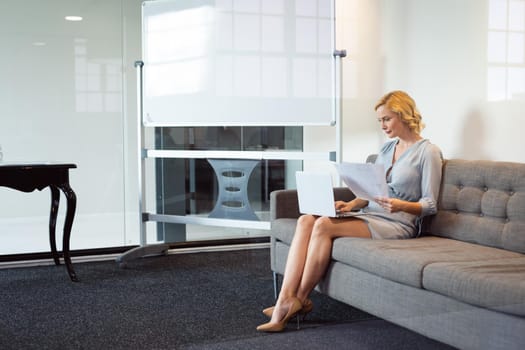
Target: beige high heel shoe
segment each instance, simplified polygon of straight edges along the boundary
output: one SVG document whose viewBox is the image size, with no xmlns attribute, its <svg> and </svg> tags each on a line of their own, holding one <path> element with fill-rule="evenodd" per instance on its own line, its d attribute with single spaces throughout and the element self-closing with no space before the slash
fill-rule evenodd
<svg viewBox="0 0 525 350">
<path fill-rule="evenodd" d="M 292 303 L 287 313 L 281 321 L 275 322 L 270 322 L 262 324 L 257 327 L 257 331 L 270 332 L 279 332 L 283 331 L 286 326 L 288 322 L 292 317 L 296 316 L 298 312 L 302 309 L 302 304 L 297 298 L 293 298 Z"/>
<path fill-rule="evenodd" d="M 313 309 L 313 303 L 310 299 L 306 298 L 302 305 L 302 309 L 299 312 L 300 315 L 302 315 L 302 320 L 304 320 L 305 319 L 307 314 L 311 312 Z M 270 318 L 272 317 L 275 306 L 271 306 L 271 307 L 266 308 L 262 311 L 264 315 L 265 315 Z"/>
</svg>

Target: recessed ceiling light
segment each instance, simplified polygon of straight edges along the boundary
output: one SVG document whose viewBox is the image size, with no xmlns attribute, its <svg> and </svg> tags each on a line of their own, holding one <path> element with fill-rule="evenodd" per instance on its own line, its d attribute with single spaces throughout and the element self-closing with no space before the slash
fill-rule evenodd
<svg viewBox="0 0 525 350">
<path fill-rule="evenodd" d="M 47 44 L 44 42 L 33 42 L 32 45 L 35 46 L 44 46 Z"/>
<path fill-rule="evenodd" d="M 84 19 L 80 16 L 65 16 L 65 20 L 70 21 L 81 21 Z"/>
</svg>

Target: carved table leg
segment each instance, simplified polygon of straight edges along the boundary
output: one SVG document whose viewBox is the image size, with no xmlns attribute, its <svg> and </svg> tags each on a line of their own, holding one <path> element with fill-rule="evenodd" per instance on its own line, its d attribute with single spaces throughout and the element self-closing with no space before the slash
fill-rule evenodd
<svg viewBox="0 0 525 350">
<path fill-rule="evenodd" d="M 70 251 L 70 240 L 71 230 L 73 222 L 76 206 L 76 196 L 74 192 L 69 185 L 70 184 L 65 183 L 60 186 L 60 188 L 66 196 L 67 202 L 67 208 L 65 221 L 64 225 L 63 240 L 63 247 L 64 261 L 66 265 L 68 273 L 72 281 L 77 282 L 79 281 L 74 270 L 71 262 Z"/>
<path fill-rule="evenodd" d="M 60 196 L 59 189 L 52 185 L 50 186 L 51 194 L 51 205 L 49 225 L 49 235 L 51 251 L 53 259 L 56 265 L 60 264 L 59 256 L 57 252 L 56 243 L 56 225 Z"/>
</svg>

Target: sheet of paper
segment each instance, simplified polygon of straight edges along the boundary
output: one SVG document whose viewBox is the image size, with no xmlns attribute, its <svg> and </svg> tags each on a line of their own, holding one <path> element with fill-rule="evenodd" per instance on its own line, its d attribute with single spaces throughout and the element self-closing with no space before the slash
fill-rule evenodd
<svg viewBox="0 0 525 350">
<path fill-rule="evenodd" d="M 344 162 L 342 163 L 335 163 L 335 165 L 343 182 L 347 185 L 358 198 L 374 201 L 378 197 L 388 197 L 388 188 L 385 177 L 384 168 L 383 164 L 361 163 L 350 163 Z"/>
</svg>

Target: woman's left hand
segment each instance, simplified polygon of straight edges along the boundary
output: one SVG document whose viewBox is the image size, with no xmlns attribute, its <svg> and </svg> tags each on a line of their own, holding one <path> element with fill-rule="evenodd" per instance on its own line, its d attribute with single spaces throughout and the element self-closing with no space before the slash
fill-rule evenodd
<svg viewBox="0 0 525 350">
<path fill-rule="evenodd" d="M 397 212 L 402 210 L 402 201 L 398 199 L 394 198 L 384 197 L 377 197 L 375 200 L 383 209 L 390 213 L 392 213 Z"/>
</svg>

